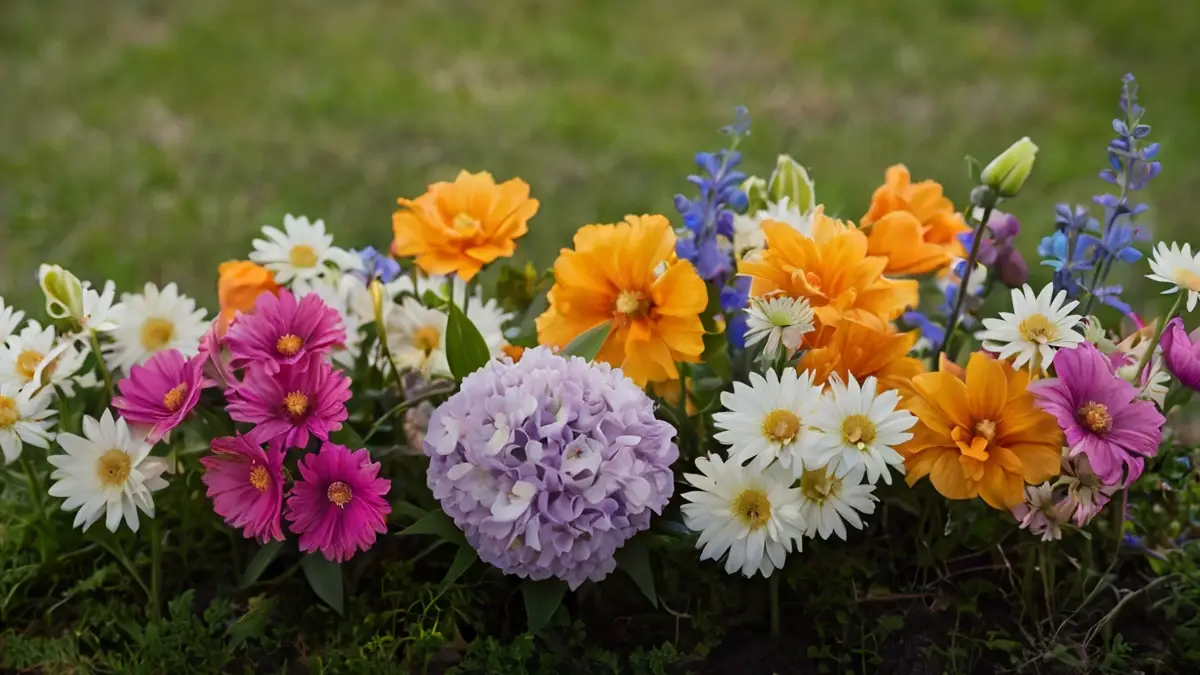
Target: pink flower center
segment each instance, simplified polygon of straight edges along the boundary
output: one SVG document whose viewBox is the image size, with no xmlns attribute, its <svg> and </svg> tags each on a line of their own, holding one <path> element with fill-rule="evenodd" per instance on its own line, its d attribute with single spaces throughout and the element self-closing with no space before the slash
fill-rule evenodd
<svg viewBox="0 0 1200 675">
<path fill-rule="evenodd" d="M 1101 434 L 1109 432 L 1113 425 L 1113 418 L 1107 407 L 1103 404 L 1092 401 L 1088 401 L 1077 410 L 1077 419 L 1081 424 L 1094 433 Z"/>
<path fill-rule="evenodd" d="M 249 483 L 260 492 L 264 492 L 271 486 L 271 478 L 266 468 L 260 465 L 254 465 L 249 473 Z"/>
<path fill-rule="evenodd" d="M 174 412 L 178 410 L 182 405 L 189 388 L 187 382 L 181 382 L 180 384 L 166 392 L 163 399 L 163 405 L 169 411 Z"/>
<path fill-rule="evenodd" d="M 294 418 L 298 418 L 304 415 L 308 411 L 310 402 L 308 396 L 302 392 L 298 391 L 294 391 L 284 396 L 282 407 L 287 414 Z"/>
<path fill-rule="evenodd" d="M 302 338 L 293 334 L 285 334 L 279 338 L 276 344 L 276 349 L 278 353 L 286 357 L 291 357 L 298 353 L 304 344 Z"/>
<path fill-rule="evenodd" d="M 342 481 L 335 481 L 328 486 L 327 493 L 327 497 L 329 501 L 340 508 L 344 508 L 352 499 L 352 491 L 349 485 Z"/>
</svg>

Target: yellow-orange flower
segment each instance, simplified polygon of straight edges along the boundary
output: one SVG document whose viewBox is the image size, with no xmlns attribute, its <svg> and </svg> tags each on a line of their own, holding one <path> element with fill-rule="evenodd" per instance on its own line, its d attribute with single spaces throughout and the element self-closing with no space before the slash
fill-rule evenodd
<svg viewBox="0 0 1200 675">
<path fill-rule="evenodd" d="M 908 307 L 918 303 L 918 286 L 915 280 L 893 280 L 883 276 L 888 259 L 868 255 L 867 237 L 852 226 L 824 215 L 822 207 L 818 207 L 812 217 L 812 237 L 807 237 L 786 224 L 768 220 L 762 226 L 768 247 L 753 260 L 744 260 L 739 263 L 739 273 L 752 277 L 751 295 L 756 297 L 776 292 L 807 299 L 821 323 L 830 327 L 842 318 L 858 319 L 869 315 L 887 321 L 896 318 Z"/>
<path fill-rule="evenodd" d="M 222 331 L 226 328 L 236 312 L 249 312 L 253 307 L 258 296 L 263 292 L 278 293 L 280 286 L 275 282 L 273 273 L 264 267 L 253 262 L 233 260 L 222 263 L 218 269 L 218 299 L 221 310 L 220 315 L 220 326 Z"/>
<path fill-rule="evenodd" d="M 613 328 L 596 358 L 621 368 L 628 377 L 643 386 L 648 382 L 678 379 L 677 361 L 698 363 L 703 349 L 704 330 L 699 316 L 707 304 L 707 288 L 690 263 L 677 259 L 674 253 L 676 238 L 667 219 L 661 215 L 627 216 L 625 222 L 613 225 L 587 225 L 574 235 L 574 250 L 564 248 L 554 265 L 555 284 L 548 294 L 550 308 L 536 320 L 539 343 L 562 348 L 584 331 L 611 320 Z"/>
<path fill-rule="evenodd" d="M 472 174 L 462 170 L 453 183 L 439 182 L 431 185 L 426 193 L 414 200 L 399 198 L 400 209 L 393 214 L 394 239 L 391 250 L 398 256 L 415 256 L 415 261 L 427 274 L 439 276 L 453 273 L 466 280 L 473 278 L 484 265 L 500 257 L 511 257 L 515 250 L 515 240 L 528 232 L 527 222 L 539 209 L 539 201 L 529 198 L 529 185 L 518 178 L 497 184 L 488 172 Z"/>
<path fill-rule="evenodd" d="M 940 494 L 951 499 L 968 499 L 979 496 L 996 509 L 1010 509 L 1024 500 L 1024 483 L 1037 484 L 1059 473 L 1063 435 L 1053 416 L 1035 407 L 1033 395 L 1026 390 L 1030 376 L 977 351 L 971 357 L 965 370 L 965 381 L 947 372 L 926 373 L 913 378 L 913 393 L 903 404 L 918 417 L 913 439 L 897 449 L 906 456 L 907 480 L 910 485 L 927 475 Z"/>
<path fill-rule="evenodd" d="M 869 210 L 862 220 L 862 226 L 869 229 L 868 250 L 871 255 L 884 256 L 888 261 L 886 272 L 894 274 L 918 274 L 930 272 L 948 266 L 954 258 L 968 255 L 957 237 L 971 230 L 956 211 L 951 201 L 944 196 L 942 186 L 935 181 L 927 180 L 913 183 L 907 167 L 895 164 L 886 171 L 885 184 L 875 190 Z"/>
<path fill-rule="evenodd" d="M 881 320 L 872 316 L 864 316 L 860 320 L 844 319 L 834 327 L 823 326 L 809 336 L 811 349 L 804 354 L 797 366 L 799 371 L 812 370 L 816 384 L 823 384 L 835 373 L 844 380 L 852 374 L 860 383 L 870 376 L 876 377 L 882 389 L 897 389 L 906 394 L 913 377 L 925 371 L 920 361 L 907 355 L 919 337 L 917 332 L 897 332 Z"/>
</svg>

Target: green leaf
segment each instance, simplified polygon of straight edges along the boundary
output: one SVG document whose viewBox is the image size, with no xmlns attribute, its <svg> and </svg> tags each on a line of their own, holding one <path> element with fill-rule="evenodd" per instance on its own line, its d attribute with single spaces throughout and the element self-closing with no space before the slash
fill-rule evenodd
<svg viewBox="0 0 1200 675">
<path fill-rule="evenodd" d="M 230 639 L 229 648 L 235 649 L 249 638 L 259 638 L 264 634 L 268 619 L 276 603 L 275 598 L 265 597 L 252 599 L 250 610 L 226 629 L 226 636 Z"/>
<path fill-rule="evenodd" d="M 714 374 L 726 381 L 732 380 L 732 365 L 730 357 L 728 339 L 723 333 L 709 333 L 704 336 L 704 345 L 703 360 L 712 370 Z"/>
<path fill-rule="evenodd" d="M 440 510 L 435 510 L 428 513 L 416 522 L 397 534 L 404 536 L 430 534 L 435 535 L 445 540 L 462 545 L 467 545 L 464 535 L 449 516 Z"/>
<path fill-rule="evenodd" d="M 245 569 L 240 584 L 240 588 L 244 589 L 255 583 L 263 573 L 278 556 L 284 545 L 284 541 L 272 540 L 260 548 Z"/>
<path fill-rule="evenodd" d="M 571 341 L 560 353 L 564 356 L 578 356 L 589 361 L 593 361 L 610 334 L 612 327 L 611 321 L 606 321 L 584 332 Z"/>
<path fill-rule="evenodd" d="M 343 583 L 340 565 L 327 560 L 323 555 L 318 553 L 305 555 L 301 560 L 301 566 L 310 585 L 319 598 L 329 605 L 339 615 L 343 615 Z"/>
<path fill-rule="evenodd" d="M 345 446 L 353 451 L 358 449 L 362 449 L 366 447 L 365 442 L 361 435 L 350 425 L 348 421 L 343 421 L 341 428 L 329 434 L 329 441 L 336 444 Z"/>
<path fill-rule="evenodd" d="M 391 504 L 393 515 L 402 516 L 409 518 L 415 521 L 424 517 L 429 513 L 424 509 L 407 501 L 398 501 Z"/>
<path fill-rule="evenodd" d="M 546 625 L 560 606 L 567 589 L 565 582 L 557 579 L 550 579 L 539 581 L 526 581 L 522 583 L 521 589 L 527 616 L 528 632 L 537 633 Z"/>
<path fill-rule="evenodd" d="M 446 344 L 446 355 L 449 367 L 455 378 L 460 381 L 468 375 L 486 364 L 490 358 L 490 352 L 484 339 L 477 328 L 456 304 L 450 304 L 445 340 Z"/>
<path fill-rule="evenodd" d="M 448 587 L 460 578 L 473 564 L 478 558 L 477 552 L 468 545 L 459 548 L 446 575 L 443 579 L 441 583 L 443 589 Z"/>
<path fill-rule="evenodd" d="M 658 603 L 653 571 L 650 561 L 649 551 L 644 537 L 634 537 L 615 553 L 615 558 L 619 568 L 628 574 L 654 607 L 658 608 Z"/>
</svg>

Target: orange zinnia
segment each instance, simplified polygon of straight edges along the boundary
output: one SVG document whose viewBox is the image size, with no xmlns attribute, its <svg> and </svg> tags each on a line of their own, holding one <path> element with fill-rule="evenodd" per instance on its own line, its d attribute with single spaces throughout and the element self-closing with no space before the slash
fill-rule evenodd
<svg viewBox="0 0 1200 675">
<path fill-rule="evenodd" d="M 831 326 L 842 318 L 878 317 L 886 321 L 896 318 L 908 307 L 918 303 L 918 286 L 916 280 L 892 280 L 883 276 L 888 259 L 869 255 L 866 235 L 853 227 L 824 215 L 819 206 L 812 217 L 812 237 L 807 237 L 786 224 L 768 220 L 762 226 L 767 246 L 755 260 L 744 260 L 739 263 L 739 273 L 752 277 L 751 295 L 756 297 L 775 292 L 807 299 L 821 323 Z"/>
<path fill-rule="evenodd" d="M 949 499 L 969 499 L 980 495 L 991 507 L 1008 510 L 1024 501 L 1024 483 L 1037 484 L 1059 473 L 1063 435 L 1054 417 L 1036 407 L 1033 395 L 1027 391 L 1028 372 L 1015 370 L 979 351 L 971 356 L 965 371 L 965 381 L 947 372 L 928 373 L 916 376 L 912 381 L 913 396 L 906 398 L 904 405 L 918 417 L 913 439 L 897 449 L 906 456 L 907 481 L 910 485 L 928 475 L 937 491 Z"/>
<path fill-rule="evenodd" d="M 472 279 L 484 265 L 500 257 L 511 257 L 515 250 L 515 240 L 528 232 L 527 222 L 539 209 L 539 201 L 529 198 L 529 185 L 518 178 L 497 185 L 488 172 L 472 174 L 462 170 L 453 183 L 439 182 L 431 185 L 426 193 L 415 200 L 398 199 L 401 208 L 393 214 L 394 241 L 391 250 L 398 256 L 415 256 L 416 263 L 429 275 L 439 276 L 454 273 L 466 281 Z"/>
<path fill-rule="evenodd" d="M 280 286 L 275 282 L 273 272 L 251 261 L 235 261 L 223 262 L 218 269 L 218 299 L 221 310 L 220 315 L 220 327 L 222 331 L 226 328 L 236 312 L 249 312 L 254 306 L 256 300 L 262 292 L 278 293 Z"/>
<path fill-rule="evenodd" d="M 918 332 L 898 333 L 877 317 L 866 316 L 862 320 L 844 319 L 833 328 L 822 326 L 813 335 L 812 348 L 803 355 L 797 367 L 799 371 L 812 370 L 816 384 L 823 384 L 835 373 L 844 380 L 852 374 L 860 383 L 870 376 L 876 377 L 880 384 L 880 390 L 897 389 L 907 392 L 913 377 L 925 371 L 919 360 L 907 356 L 918 338 Z"/>
<path fill-rule="evenodd" d="M 563 249 L 554 265 L 555 284 L 548 294 L 550 308 L 536 320 L 539 343 L 562 348 L 584 331 L 611 320 L 612 328 L 596 359 L 619 367 L 638 384 L 679 378 L 675 362 L 700 362 L 704 330 L 699 316 L 707 304 L 707 288 L 690 263 L 675 258 L 676 237 L 667 219 L 662 215 L 627 216 L 625 222 L 613 225 L 589 225 L 579 229 L 574 238 L 575 250 Z"/>
<path fill-rule="evenodd" d="M 970 230 L 949 199 L 945 198 L 941 184 L 931 180 L 913 183 L 906 166 L 894 165 L 887 170 L 884 184 L 874 191 L 868 213 L 862 219 L 862 226 L 869 229 L 869 254 L 888 258 L 887 272 L 895 274 L 918 274 L 930 272 L 948 266 L 955 257 L 966 257 L 966 251 L 957 237 Z"/>
</svg>

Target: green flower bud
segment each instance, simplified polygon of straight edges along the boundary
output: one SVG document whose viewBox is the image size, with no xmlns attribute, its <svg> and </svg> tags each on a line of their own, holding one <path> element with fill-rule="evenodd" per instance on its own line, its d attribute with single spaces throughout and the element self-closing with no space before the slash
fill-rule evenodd
<svg viewBox="0 0 1200 675">
<path fill-rule="evenodd" d="M 788 155 L 778 155 L 777 164 L 770 178 L 767 191 L 769 200 L 774 203 L 779 203 L 787 196 L 790 204 L 802 213 L 809 213 L 815 205 L 815 192 L 813 183 L 805 168 Z"/>
<path fill-rule="evenodd" d="M 46 299 L 46 311 L 53 318 L 58 320 L 70 317 L 78 321 L 83 315 L 83 286 L 80 280 L 70 272 L 57 265 L 42 264 L 39 269 L 39 282 Z"/>
<path fill-rule="evenodd" d="M 1012 145 L 989 163 L 983 170 L 980 177 L 982 183 L 990 187 L 1002 198 L 1010 198 L 1016 195 L 1028 177 L 1032 170 L 1038 148 L 1027 136 Z"/>
<path fill-rule="evenodd" d="M 752 215 L 767 208 L 768 203 L 767 192 L 767 183 L 763 178 L 755 176 L 751 176 L 744 181 L 741 187 L 742 191 L 747 195 L 748 203 L 746 213 Z"/>
</svg>

